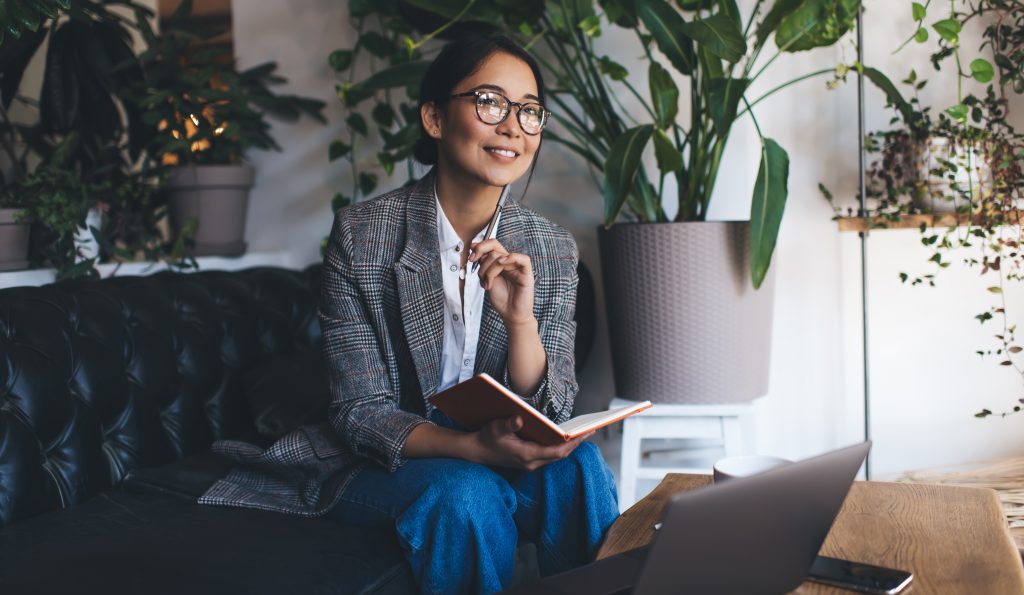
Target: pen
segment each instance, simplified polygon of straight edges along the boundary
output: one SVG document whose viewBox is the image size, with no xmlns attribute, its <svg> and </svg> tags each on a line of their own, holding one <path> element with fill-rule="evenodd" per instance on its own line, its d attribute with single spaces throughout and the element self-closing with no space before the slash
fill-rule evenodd
<svg viewBox="0 0 1024 595">
<path fill-rule="evenodd" d="M 484 235 L 484 240 L 491 239 L 492 233 L 496 232 L 496 225 L 499 213 L 506 200 L 509 193 L 509 186 L 506 185 L 503 189 L 495 210 L 486 228 Z M 478 260 L 472 263 L 471 273 L 475 273 L 479 267 L 480 261 Z"/>
</svg>

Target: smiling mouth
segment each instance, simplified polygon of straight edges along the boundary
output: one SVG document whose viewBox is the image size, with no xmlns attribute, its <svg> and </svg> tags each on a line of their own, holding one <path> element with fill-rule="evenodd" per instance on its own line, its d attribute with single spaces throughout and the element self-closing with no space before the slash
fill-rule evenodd
<svg viewBox="0 0 1024 595">
<path fill-rule="evenodd" d="M 485 150 L 496 155 L 510 158 L 514 158 L 518 156 L 516 152 L 508 149 L 492 148 L 486 148 Z"/>
</svg>

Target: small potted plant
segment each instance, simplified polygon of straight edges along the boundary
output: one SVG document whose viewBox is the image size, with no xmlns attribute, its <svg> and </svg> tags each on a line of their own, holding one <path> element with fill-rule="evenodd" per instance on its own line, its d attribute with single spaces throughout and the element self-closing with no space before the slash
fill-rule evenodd
<svg viewBox="0 0 1024 595">
<path fill-rule="evenodd" d="M 254 168 L 243 160 L 249 148 L 281 150 L 270 134 L 269 114 L 292 121 L 304 113 L 322 121 L 323 102 L 313 99 L 273 93 L 268 86 L 287 82 L 275 73 L 276 63 L 269 62 L 238 72 L 229 48 L 209 42 L 218 33 L 200 31 L 189 24 L 192 2 L 187 0 L 179 6 L 158 36 L 143 18 L 138 23 L 148 47 L 139 57 L 145 74 L 134 99 L 143 109 L 142 122 L 157 132 L 147 149 L 150 158 L 156 165 L 166 167 L 166 183 L 172 228 L 177 231 L 188 225 L 195 226 L 193 255 L 242 255 L 246 249 L 244 234 L 249 192 L 255 177 Z"/>
<path fill-rule="evenodd" d="M 9 246 L 24 246 L 24 228 L 30 220 L 34 223 L 31 261 L 40 266 L 55 266 L 59 278 L 95 274 L 93 264 L 105 255 L 97 248 L 101 243 L 126 245 L 120 238 L 101 239 L 101 212 L 110 192 L 132 192 L 127 185 L 137 177 L 128 173 L 149 133 L 140 124 L 137 106 L 122 99 L 128 84 L 141 76 L 132 46 L 130 22 L 109 10 L 108 3 L 96 0 L 52 0 L 23 7 L 7 29 L 8 36 L 0 48 L 0 69 L 3 73 L 0 89 L 0 164 L 4 165 L 0 185 L 0 202 L 18 213 L 4 213 L 4 228 L 14 232 Z M 46 56 L 39 99 L 35 102 L 18 94 L 27 66 L 45 46 Z M 0 254 L 4 269 L 27 264 L 24 256 Z M 125 212 L 125 220 L 111 221 L 111 225 L 125 231 L 127 221 L 140 219 L 144 214 Z M 152 16 L 147 8 L 129 1 L 118 3 L 136 11 L 140 18 Z M 143 233 L 139 227 L 121 236 L 137 238 Z M 12 118 L 12 105 L 24 113 Z"/>
</svg>

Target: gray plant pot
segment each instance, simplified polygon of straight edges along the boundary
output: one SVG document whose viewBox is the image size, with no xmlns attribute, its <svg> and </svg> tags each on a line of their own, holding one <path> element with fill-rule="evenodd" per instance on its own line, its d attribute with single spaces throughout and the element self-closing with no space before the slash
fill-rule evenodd
<svg viewBox="0 0 1024 595">
<path fill-rule="evenodd" d="M 616 392 L 619 397 L 665 403 L 713 404 L 746 402 L 766 394 L 768 387 L 775 274 L 770 271 L 759 291 L 752 287 L 749 264 L 749 224 L 745 222 L 690 222 L 655 224 L 617 224 L 608 229 L 598 228 Z"/>
<path fill-rule="evenodd" d="M 212 255 L 237 256 L 244 254 L 247 246 L 244 237 L 249 195 L 254 179 L 254 168 L 248 164 L 235 165 L 224 165 L 186 166 L 175 168 L 169 173 L 166 185 L 170 206 L 170 222 L 175 236 L 189 219 L 196 219 L 198 224 L 193 255 Z"/>
<path fill-rule="evenodd" d="M 31 222 L 16 222 L 16 214 L 22 209 L 10 208 L 0 208 L 0 271 L 25 269 L 29 267 L 28 253 Z"/>
</svg>

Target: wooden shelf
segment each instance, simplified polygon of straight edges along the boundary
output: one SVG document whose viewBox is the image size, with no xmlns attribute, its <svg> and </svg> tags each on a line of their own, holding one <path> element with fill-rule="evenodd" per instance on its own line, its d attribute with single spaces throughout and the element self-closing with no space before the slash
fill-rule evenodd
<svg viewBox="0 0 1024 595">
<path fill-rule="evenodd" d="M 898 220 L 894 221 L 881 217 L 868 218 L 860 217 L 840 217 L 836 219 L 840 232 L 861 232 L 870 230 L 893 229 L 918 229 L 922 223 L 929 227 L 953 227 L 958 225 L 981 224 L 982 220 L 980 215 L 975 215 L 972 222 L 966 214 L 945 213 L 947 214 L 931 214 L 903 215 Z M 1007 213 L 1007 218 L 1016 222 L 1024 222 L 1024 211 L 1016 210 Z"/>
</svg>

